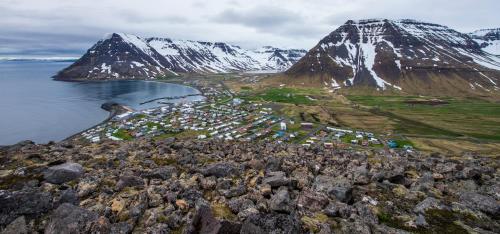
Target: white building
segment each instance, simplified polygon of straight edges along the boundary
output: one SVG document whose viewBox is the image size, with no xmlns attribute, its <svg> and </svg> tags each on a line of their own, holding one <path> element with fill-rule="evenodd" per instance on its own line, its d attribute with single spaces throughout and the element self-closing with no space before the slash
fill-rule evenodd
<svg viewBox="0 0 500 234">
<path fill-rule="evenodd" d="M 280 124 L 280 128 L 282 131 L 286 131 L 287 130 L 287 126 L 285 122 L 281 122 Z"/>
</svg>

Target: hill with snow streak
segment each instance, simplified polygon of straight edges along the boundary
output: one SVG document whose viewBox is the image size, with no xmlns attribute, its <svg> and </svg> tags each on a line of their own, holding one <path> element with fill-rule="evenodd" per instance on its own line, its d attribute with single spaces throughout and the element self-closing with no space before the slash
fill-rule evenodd
<svg viewBox="0 0 500 234">
<path fill-rule="evenodd" d="M 162 76 L 176 75 L 180 73 L 222 73 L 246 71 L 259 71 L 263 70 L 276 71 L 284 71 L 300 59 L 307 52 L 303 50 L 286 50 L 270 47 L 266 47 L 254 51 L 243 49 L 237 46 L 219 42 L 205 42 L 186 40 L 174 40 L 166 38 L 151 38 L 143 39 L 137 36 L 123 33 L 113 33 L 100 40 L 77 61 L 69 67 L 58 73 L 54 78 L 62 80 L 90 80 L 113 79 L 152 79 Z"/>
<path fill-rule="evenodd" d="M 500 59 L 482 50 L 479 44 L 466 35 L 442 25 L 420 22 L 413 20 L 400 20 L 374 19 L 370 20 L 348 21 L 323 39 L 314 47 L 298 62 L 287 71 L 288 75 L 295 79 L 308 79 L 312 82 L 319 82 L 334 89 L 353 86 L 366 86 L 373 87 L 379 90 L 393 89 L 412 93 L 459 92 L 467 91 L 480 92 L 488 92 L 500 89 Z"/>
<path fill-rule="evenodd" d="M 483 29 L 475 31 L 469 34 L 480 46 L 483 50 L 489 53 L 493 54 L 497 56 L 500 56 L 500 28 L 495 28 L 497 29 Z"/>
</svg>

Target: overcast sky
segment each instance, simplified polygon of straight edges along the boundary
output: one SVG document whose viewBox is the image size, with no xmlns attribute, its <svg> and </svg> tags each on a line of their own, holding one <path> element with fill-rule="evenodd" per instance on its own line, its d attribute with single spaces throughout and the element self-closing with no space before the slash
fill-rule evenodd
<svg viewBox="0 0 500 234">
<path fill-rule="evenodd" d="M 77 56 L 82 54 L 105 34 L 111 32 L 123 32 L 135 34 L 142 37 L 156 36 L 183 39 L 229 42 L 247 48 L 254 48 L 266 45 L 308 49 L 313 46 L 322 38 L 349 19 L 383 18 L 396 19 L 408 18 L 443 24 L 462 32 L 467 32 L 483 28 L 500 27 L 500 0 L 273 0 L 183 0 L 179 1 L 163 0 L 143 0 L 139 1 L 123 0 L 0 0 L 0 55 L 26 55 Z"/>
</svg>

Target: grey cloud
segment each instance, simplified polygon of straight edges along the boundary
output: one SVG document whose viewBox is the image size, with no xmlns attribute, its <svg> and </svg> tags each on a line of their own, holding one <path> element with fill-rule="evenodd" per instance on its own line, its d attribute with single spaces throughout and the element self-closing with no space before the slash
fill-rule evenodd
<svg viewBox="0 0 500 234">
<path fill-rule="evenodd" d="M 382 18 L 396 19 L 403 18 L 410 18 L 443 24 L 462 32 L 466 32 L 482 28 L 499 27 L 498 12 L 500 0 L 455 0 L 451 2 L 447 0 L 318 0 L 311 1 L 297 0 L 221 0 L 213 1 L 191 0 L 176 1 L 158 0 L 125 1 L 121 0 L 97 0 L 75 1 L 47 0 L 0 0 L 0 56 L 8 54 L 81 54 L 106 33 L 111 32 L 123 32 L 136 34 L 143 37 L 154 36 L 162 36 L 175 38 L 211 41 L 225 41 L 244 46 L 253 48 L 265 45 L 283 46 L 309 49 L 325 36 L 349 19 Z"/>
<path fill-rule="evenodd" d="M 217 22 L 232 24 L 238 24 L 254 28 L 260 30 L 275 28 L 281 26 L 286 25 L 300 21 L 301 17 L 298 13 L 278 8 L 266 6 L 258 6 L 248 10 L 242 10 L 228 9 L 223 11 L 214 17 L 212 18 Z"/>
</svg>

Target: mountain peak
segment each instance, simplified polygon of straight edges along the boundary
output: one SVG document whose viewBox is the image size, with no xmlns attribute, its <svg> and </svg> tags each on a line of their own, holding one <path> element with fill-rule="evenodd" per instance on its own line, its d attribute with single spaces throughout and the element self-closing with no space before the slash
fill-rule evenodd
<svg viewBox="0 0 500 234">
<path fill-rule="evenodd" d="M 133 34 L 121 33 L 108 33 L 91 48 L 87 52 L 83 57 L 69 67 L 58 73 L 54 78 L 67 80 L 72 79 L 148 79 L 171 74 L 184 73 L 218 73 L 261 70 L 286 70 L 302 57 L 307 51 L 281 49 L 275 48 L 259 52 L 243 49 L 238 46 L 223 42 L 209 42 L 153 37 L 144 39 Z"/>
<path fill-rule="evenodd" d="M 350 86 L 370 86 L 382 90 L 390 88 L 398 90 L 426 92 L 430 83 L 434 82 L 436 76 L 447 80 L 451 77 L 461 77 L 453 82 L 461 83 L 463 89 L 477 89 L 488 91 L 500 89 L 500 72 L 500 59 L 484 52 L 468 35 L 460 33 L 445 26 L 408 19 L 397 20 L 381 19 L 365 19 L 363 20 L 350 20 L 325 37 L 298 62 L 286 72 L 293 77 L 321 77 L 321 85 L 326 84 L 335 88 Z"/>
</svg>

